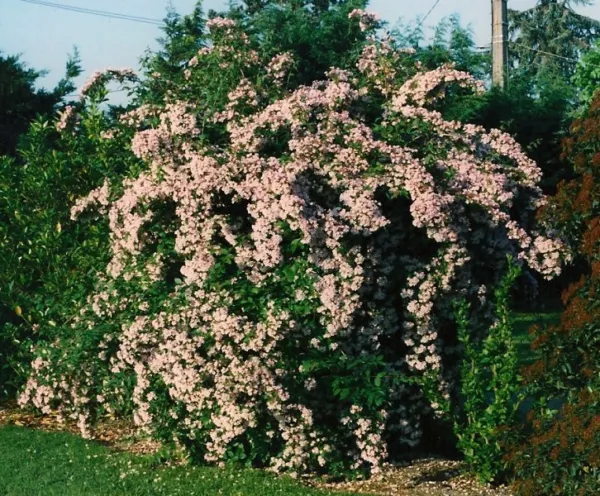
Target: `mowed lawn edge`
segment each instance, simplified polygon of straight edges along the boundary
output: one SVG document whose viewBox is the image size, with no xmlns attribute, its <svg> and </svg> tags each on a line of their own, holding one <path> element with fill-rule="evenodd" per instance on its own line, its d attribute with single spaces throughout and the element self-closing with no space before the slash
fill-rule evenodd
<svg viewBox="0 0 600 496">
<path fill-rule="evenodd" d="M 157 462 L 155 457 L 135 455 L 121 452 L 114 452 L 102 445 L 64 432 L 49 432 L 14 426 L 0 426 L 0 496 L 47 496 L 58 495 L 62 496 L 175 495 L 273 496 L 277 495 L 294 496 L 321 496 L 332 495 L 343 496 L 344 493 L 312 489 L 289 477 L 278 477 L 260 470 L 206 467 L 185 465 L 169 466 Z"/>
</svg>

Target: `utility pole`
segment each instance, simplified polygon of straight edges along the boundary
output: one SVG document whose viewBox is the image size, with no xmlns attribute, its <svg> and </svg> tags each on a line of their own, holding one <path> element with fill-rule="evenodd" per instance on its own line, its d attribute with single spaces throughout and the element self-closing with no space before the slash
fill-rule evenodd
<svg viewBox="0 0 600 496">
<path fill-rule="evenodd" d="M 507 80 L 506 70 L 508 62 L 508 27 L 507 0 L 492 0 L 492 85 L 504 88 Z"/>
</svg>

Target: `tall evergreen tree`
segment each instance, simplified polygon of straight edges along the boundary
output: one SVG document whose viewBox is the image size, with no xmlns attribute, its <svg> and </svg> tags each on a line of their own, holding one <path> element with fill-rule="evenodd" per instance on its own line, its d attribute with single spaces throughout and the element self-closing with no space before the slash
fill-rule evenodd
<svg viewBox="0 0 600 496">
<path fill-rule="evenodd" d="M 600 22 L 577 13 L 573 7 L 591 5 L 593 0 L 539 0 L 533 8 L 522 11 L 509 10 L 509 46 L 510 56 L 518 73 L 530 76 L 548 78 L 548 75 L 559 76 L 567 80 L 574 74 L 578 59 L 591 47 L 600 33 Z"/>
</svg>

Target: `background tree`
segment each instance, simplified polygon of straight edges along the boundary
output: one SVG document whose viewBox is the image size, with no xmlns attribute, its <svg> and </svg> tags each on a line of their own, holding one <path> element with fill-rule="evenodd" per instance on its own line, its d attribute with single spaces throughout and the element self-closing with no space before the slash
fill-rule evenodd
<svg viewBox="0 0 600 496">
<path fill-rule="evenodd" d="M 350 62 L 356 59 L 359 50 L 366 37 L 356 22 L 348 18 L 348 14 L 355 9 L 364 9 L 369 1 L 364 0 L 267 0 L 257 2 L 247 1 L 223 14 L 235 19 L 244 26 L 251 39 L 260 44 L 260 51 L 267 56 L 273 56 L 278 53 L 289 52 L 296 61 L 297 68 L 290 84 L 308 84 L 325 77 L 325 72 L 332 67 L 347 67 Z"/>
<path fill-rule="evenodd" d="M 270 6 L 288 6 L 294 9 L 307 8 L 312 10 L 313 12 L 318 13 L 326 11 L 331 7 L 341 4 L 347 3 L 347 0 L 242 0 L 243 8 L 249 15 L 253 15 Z"/>
<path fill-rule="evenodd" d="M 364 8 L 369 1 L 365 0 L 250 0 L 232 4 L 226 12 L 209 11 L 208 19 L 223 15 L 233 19 L 244 27 L 253 46 L 259 47 L 262 55 L 271 56 L 288 51 L 294 57 L 297 67 L 290 85 L 308 84 L 317 79 L 323 79 L 329 67 L 346 67 L 350 61 L 356 59 L 360 44 L 365 40 L 365 36 L 356 23 L 348 18 L 348 14 L 354 9 Z M 171 92 L 180 92 L 187 82 L 183 68 L 201 49 L 207 47 L 202 1 L 198 1 L 192 15 L 182 16 L 170 8 L 165 19 L 164 36 L 158 40 L 160 49 L 155 52 L 148 51 L 142 59 L 142 68 L 146 76 L 157 75 L 162 77 L 147 77 L 136 97 L 139 101 L 152 102 L 162 99 Z"/>
<path fill-rule="evenodd" d="M 483 81 L 488 80 L 491 69 L 491 58 L 488 52 L 482 51 L 477 48 L 472 29 L 461 25 L 460 15 L 455 14 L 443 19 L 434 29 L 434 36 L 428 41 L 422 26 L 413 28 L 411 24 L 401 24 L 393 30 L 393 35 L 401 46 L 414 49 L 416 58 L 427 68 L 436 68 L 443 64 L 453 63 L 458 70 L 469 72 L 475 77 Z"/>
<path fill-rule="evenodd" d="M 577 62 L 581 55 L 591 48 L 600 31 L 600 22 L 579 14 L 573 10 L 575 6 L 592 4 L 592 0 L 539 0 L 533 8 L 522 11 L 509 10 L 509 45 L 510 59 L 514 62 L 515 70 L 519 73 L 535 77 L 547 78 L 551 75 L 559 76 L 568 81 L 574 73 Z"/>
<path fill-rule="evenodd" d="M 81 73 L 80 63 L 77 51 L 67 62 L 66 75 L 53 90 L 38 89 L 35 86 L 39 78 L 44 76 L 45 72 L 29 68 L 20 60 L 19 56 L 5 56 L 0 51 L 0 155 L 14 155 L 20 136 L 26 132 L 32 120 L 39 114 L 46 115 L 50 114 L 54 111 L 56 106 L 64 97 L 75 89 L 73 79 Z"/>
</svg>

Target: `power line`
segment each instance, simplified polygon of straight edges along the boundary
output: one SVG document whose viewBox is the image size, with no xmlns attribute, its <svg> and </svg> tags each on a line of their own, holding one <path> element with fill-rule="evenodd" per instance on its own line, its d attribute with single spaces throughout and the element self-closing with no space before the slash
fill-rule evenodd
<svg viewBox="0 0 600 496">
<path fill-rule="evenodd" d="M 89 14 L 126 20 L 130 20 L 136 22 L 142 22 L 156 24 L 163 24 L 160 20 L 137 16 L 110 12 L 106 11 L 90 9 L 44 1 L 42 0 L 20 0 L 25 2 L 49 7 Z"/>
<path fill-rule="evenodd" d="M 162 21 L 155 19 L 138 16 L 117 13 L 99 10 L 95 10 L 50 2 L 39 0 L 20 0 L 27 3 L 70 11 L 91 15 L 123 20 L 160 26 L 164 24 Z"/>
<path fill-rule="evenodd" d="M 509 43 L 521 47 L 528 49 L 528 50 L 540 53 L 546 55 L 565 60 L 573 62 L 578 62 L 581 60 L 577 59 L 563 56 L 530 47 L 526 45 L 522 44 L 509 40 Z"/>
<path fill-rule="evenodd" d="M 113 90 L 108 90 L 107 93 L 116 93 L 120 92 L 127 91 L 126 87 L 121 89 Z M 79 97 L 83 96 L 79 94 L 68 94 L 70 95 L 65 95 L 65 97 L 63 98 Z"/>
<path fill-rule="evenodd" d="M 426 20 L 435 9 L 440 2 L 442 0 L 436 0 L 435 2 L 430 9 L 420 21 L 415 29 L 411 35 L 411 38 L 420 29 Z"/>
</svg>

